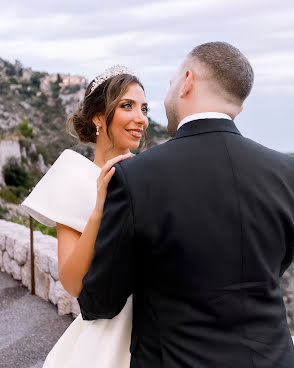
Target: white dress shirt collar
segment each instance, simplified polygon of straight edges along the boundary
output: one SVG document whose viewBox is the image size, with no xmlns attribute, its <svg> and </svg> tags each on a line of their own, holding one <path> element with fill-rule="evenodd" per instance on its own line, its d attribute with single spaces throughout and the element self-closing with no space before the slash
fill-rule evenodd
<svg viewBox="0 0 294 368">
<path fill-rule="evenodd" d="M 226 114 L 217 112 L 204 112 L 202 113 L 198 113 L 191 115 L 185 117 L 179 124 L 177 129 L 178 129 L 185 124 L 191 121 L 201 119 L 217 118 L 218 119 L 227 119 L 232 120 L 231 117 Z"/>
</svg>

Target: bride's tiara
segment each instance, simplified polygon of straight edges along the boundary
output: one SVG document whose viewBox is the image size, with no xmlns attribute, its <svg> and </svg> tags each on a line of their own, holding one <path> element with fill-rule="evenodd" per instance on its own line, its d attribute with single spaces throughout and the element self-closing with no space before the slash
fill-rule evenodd
<svg viewBox="0 0 294 368">
<path fill-rule="evenodd" d="M 120 65 L 115 65 L 107 69 L 101 74 L 95 78 L 93 82 L 89 93 L 88 96 L 100 85 L 105 81 L 110 78 L 121 74 L 132 74 L 132 73 L 126 66 Z"/>
</svg>

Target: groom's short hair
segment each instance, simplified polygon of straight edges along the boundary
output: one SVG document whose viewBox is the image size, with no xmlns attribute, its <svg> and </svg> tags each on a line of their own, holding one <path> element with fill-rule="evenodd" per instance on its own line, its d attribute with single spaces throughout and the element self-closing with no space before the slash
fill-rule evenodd
<svg viewBox="0 0 294 368">
<path fill-rule="evenodd" d="M 254 72 L 247 58 L 235 47 L 225 42 L 210 42 L 208 43 L 202 44 L 196 47 L 189 53 L 188 57 L 192 57 L 193 61 L 199 61 L 204 67 L 210 79 L 214 79 L 223 90 L 232 97 L 241 103 L 248 97 L 252 88 L 254 79 Z"/>
</svg>

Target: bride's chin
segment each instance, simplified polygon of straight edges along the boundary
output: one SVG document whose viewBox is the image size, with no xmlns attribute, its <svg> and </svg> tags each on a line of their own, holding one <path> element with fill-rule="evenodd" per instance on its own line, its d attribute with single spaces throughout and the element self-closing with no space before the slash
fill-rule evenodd
<svg viewBox="0 0 294 368">
<path fill-rule="evenodd" d="M 137 149 L 139 146 L 139 144 L 134 144 L 136 145 L 132 144 L 134 145 L 129 145 L 128 149 L 131 150 Z"/>
<path fill-rule="evenodd" d="M 128 147 L 130 150 L 135 149 L 137 149 L 139 147 L 140 143 L 140 140 L 139 142 L 135 143 L 137 142 L 130 142 L 130 145 L 129 143 Z"/>
</svg>

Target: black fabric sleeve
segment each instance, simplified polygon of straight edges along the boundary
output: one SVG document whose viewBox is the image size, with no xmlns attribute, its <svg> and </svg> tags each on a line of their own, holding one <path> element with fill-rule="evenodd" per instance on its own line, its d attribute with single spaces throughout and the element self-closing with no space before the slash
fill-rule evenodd
<svg viewBox="0 0 294 368">
<path fill-rule="evenodd" d="M 134 230 L 131 200 L 128 191 L 124 174 L 120 165 L 116 164 L 116 171 L 108 186 L 108 193 L 105 202 L 103 216 L 95 244 L 95 253 L 89 270 L 83 279 L 83 288 L 78 299 L 83 319 L 88 320 L 103 318 L 109 319 L 115 317 L 123 308 L 127 299 L 132 293 L 133 255 Z"/>
</svg>

